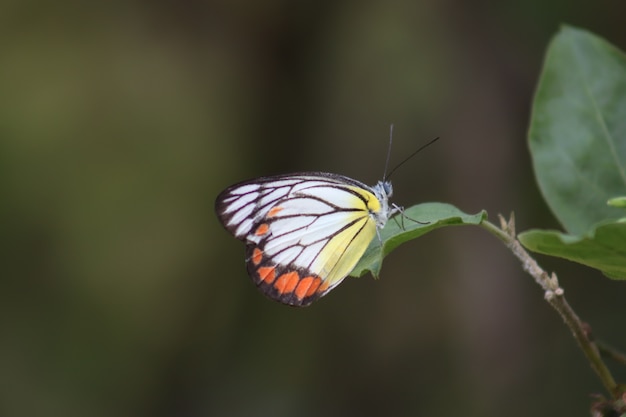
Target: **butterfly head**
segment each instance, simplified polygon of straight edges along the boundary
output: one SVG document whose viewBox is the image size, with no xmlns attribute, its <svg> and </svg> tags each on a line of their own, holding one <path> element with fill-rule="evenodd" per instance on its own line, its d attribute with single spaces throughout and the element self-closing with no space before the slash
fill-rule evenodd
<svg viewBox="0 0 626 417">
<path fill-rule="evenodd" d="M 386 197 L 389 198 L 393 195 L 393 189 L 392 184 L 390 181 L 384 180 L 383 181 L 379 181 L 377 185 L 377 188 L 381 189 Z"/>
<path fill-rule="evenodd" d="M 375 211 L 371 214 L 374 218 L 376 222 L 378 228 L 383 228 L 389 218 L 393 213 L 393 209 L 390 208 L 389 199 L 393 193 L 393 189 L 392 185 L 390 181 L 383 180 L 378 182 L 373 188 L 374 194 L 378 200 L 380 204 L 379 210 Z"/>
</svg>

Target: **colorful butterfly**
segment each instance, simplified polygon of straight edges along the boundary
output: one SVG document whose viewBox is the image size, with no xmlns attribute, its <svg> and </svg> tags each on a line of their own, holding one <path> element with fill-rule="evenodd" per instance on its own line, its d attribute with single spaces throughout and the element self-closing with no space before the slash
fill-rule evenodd
<svg viewBox="0 0 626 417">
<path fill-rule="evenodd" d="M 343 281 L 357 263 L 370 243 L 391 216 L 400 210 L 397 206 L 390 206 L 388 199 L 393 194 L 390 181 L 381 181 L 372 187 L 342 175 L 318 172 L 305 172 L 292 174 L 258 178 L 233 185 L 222 192 L 216 199 L 215 208 L 220 221 L 229 232 L 246 243 L 246 261 L 248 273 L 262 292 L 272 299 L 293 306 L 306 306 L 323 296 Z"/>
</svg>

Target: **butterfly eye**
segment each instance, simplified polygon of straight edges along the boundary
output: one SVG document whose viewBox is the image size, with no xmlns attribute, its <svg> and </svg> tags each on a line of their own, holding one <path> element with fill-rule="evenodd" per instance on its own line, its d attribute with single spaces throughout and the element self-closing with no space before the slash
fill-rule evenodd
<svg viewBox="0 0 626 417">
<path fill-rule="evenodd" d="M 384 190 L 387 197 L 391 197 L 393 193 L 393 188 L 391 183 L 392 182 L 386 181 L 382 183 L 383 189 Z"/>
</svg>

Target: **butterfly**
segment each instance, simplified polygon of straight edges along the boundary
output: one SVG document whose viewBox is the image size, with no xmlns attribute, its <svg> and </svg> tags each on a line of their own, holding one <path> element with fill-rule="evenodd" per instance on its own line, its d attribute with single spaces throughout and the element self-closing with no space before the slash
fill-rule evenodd
<svg viewBox="0 0 626 417">
<path fill-rule="evenodd" d="M 215 204 L 215 209 L 219 219 L 227 230 L 246 244 L 246 261 L 248 274 L 264 294 L 274 300 L 293 306 L 306 306 L 325 295 L 342 282 L 354 267 L 378 232 L 400 208 L 389 203 L 392 192 L 391 181 L 381 181 L 371 187 L 351 178 L 336 174 L 320 172 L 304 172 L 291 174 L 257 178 L 230 186 L 218 195 Z"/>
<path fill-rule="evenodd" d="M 227 188 L 218 195 L 215 202 L 215 210 L 220 221 L 227 231 L 246 244 L 246 262 L 248 274 L 263 293 L 271 299 L 293 306 L 306 306 L 325 295 L 343 281 L 356 265 L 376 235 L 380 240 L 380 231 L 394 214 L 402 212 L 402 208 L 388 201 L 393 192 L 390 176 L 402 165 L 423 149 L 439 139 L 438 137 L 419 148 L 397 165 L 375 185 L 371 187 L 361 182 L 339 174 L 319 172 L 306 172 L 258 178 L 238 183 Z M 390 134 L 390 143 L 386 165 L 388 164 L 391 146 L 392 124 Z"/>
</svg>

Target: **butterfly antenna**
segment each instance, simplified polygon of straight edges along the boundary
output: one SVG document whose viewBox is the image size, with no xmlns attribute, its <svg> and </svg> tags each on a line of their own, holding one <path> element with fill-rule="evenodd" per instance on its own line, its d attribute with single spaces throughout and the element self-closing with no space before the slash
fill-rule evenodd
<svg viewBox="0 0 626 417">
<path fill-rule="evenodd" d="M 390 159 L 392 144 L 393 130 L 394 124 L 393 126 L 393 122 L 390 126 L 389 142 L 387 155 L 384 169 L 383 180 L 384 180 L 388 177 L 387 175 L 387 171 Z"/>
<path fill-rule="evenodd" d="M 427 143 L 423 145 L 406 158 L 393 168 L 385 178 L 387 181 L 391 176 L 397 169 L 408 161 L 421 151 L 432 144 L 437 141 L 440 137 L 436 137 L 436 138 Z M 388 158 L 389 160 L 389 156 L 388 154 Z"/>
</svg>

